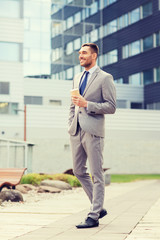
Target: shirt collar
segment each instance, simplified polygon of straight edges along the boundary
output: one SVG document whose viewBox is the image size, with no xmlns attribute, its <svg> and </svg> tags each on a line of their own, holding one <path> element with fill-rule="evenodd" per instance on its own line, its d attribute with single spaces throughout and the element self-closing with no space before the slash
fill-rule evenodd
<svg viewBox="0 0 160 240">
<path fill-rule="evenodd" d="M 95 71 L 97 67 L 97 65 L 96 65 L 87 71 L 91 74 L 93 74 L 94 70 Z"/>
</svg>

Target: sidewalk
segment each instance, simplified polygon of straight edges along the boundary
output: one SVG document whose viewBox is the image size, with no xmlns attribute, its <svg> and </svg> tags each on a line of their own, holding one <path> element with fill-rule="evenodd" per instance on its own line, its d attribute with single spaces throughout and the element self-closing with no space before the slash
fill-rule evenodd
<svg viewBox="0 0 160 240">
<path fill-rule="evenodd" d="M 25 204 L 19 204 L 14 207 L 0 208 L 0 240 L 43 240 L 68 240 L 72 239 L 77 240 L 125 240 L 160 240 L 160 181 L 154 180 L 149 181 L 143 181 L 130 183 L 116 184 L 112 184 L 106 187 L 106 195 L 104 207 L 108 210 L 108 215 L 100 220 L 100 224 L 99 227 L 90 229 L 76 229 L 75 224 L 79 223 L 84 220 L 89 208 L 89 202 L 82 189 L 77 193 L 73 191 L 73 194 L 60 195 L 56 198 L 42 201 L 25 206 Z"/>
</svg>

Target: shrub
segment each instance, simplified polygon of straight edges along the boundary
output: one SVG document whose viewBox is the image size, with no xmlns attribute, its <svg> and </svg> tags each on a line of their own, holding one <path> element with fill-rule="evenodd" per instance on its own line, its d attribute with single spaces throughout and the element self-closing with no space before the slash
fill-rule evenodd
<svg viewBox="0 0 160 240">
<path fill-rule="evenodd" d="M 73 187 L 80 187 L 81 185 L 79 181 L 75 176 L 67 174 L 50 174 L 52 175 L 46 174 L 30 173 L 31 174 L 27 174 L 23 176 L 21 180 L 21 184 L 25 184 L 40 185 L 41 181 L 46 180 L 44 179 L 56 180 L 60 180 L 70 184 Z"/>
</svg>

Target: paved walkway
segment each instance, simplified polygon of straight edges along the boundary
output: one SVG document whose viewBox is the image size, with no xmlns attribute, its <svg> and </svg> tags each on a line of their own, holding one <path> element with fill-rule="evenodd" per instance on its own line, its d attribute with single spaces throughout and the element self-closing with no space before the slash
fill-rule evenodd
<svg viewBox="0 0 160 240">
<path fill-rule="evenodd" d="M 86 216 L 89 206 L 89 202 L 83 191 L 76 193 L 64 195 L 60 195 L 56 198 L 42 201 L 25 206 L 25 204 L 19 204 L 14 207 L 0 208 L 0 240 L 51 240 L 102 240 L 155 240 L 160 239 L 160 181 L 154 180 L 150 181 L 144 181 L 120 184 L 112 184 L 106 188 L 106 199 L 104 204 L 108 211 L 108 215 L 99 221 L 100 223 L 99 227 L 90 229 L 76 229 L 75 225 L 83 220 Z"/>
</svg>

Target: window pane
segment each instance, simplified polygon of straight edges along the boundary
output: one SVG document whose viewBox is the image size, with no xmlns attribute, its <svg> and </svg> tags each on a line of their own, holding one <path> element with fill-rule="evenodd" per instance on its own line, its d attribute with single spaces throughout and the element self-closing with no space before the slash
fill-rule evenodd
<svg viewBox="0 0 160 240">
<path fill-rule="evenodd" d="M 132 24 L 140 20 L 140 9 L 138 8 L 130 12 L 130 23 Z"/>
<path fill-rule="evenodd" d="M 130 49 L 131 47 L 130 52 L 131 56 L 135 55 L 140 53 L 141 48 L 140 47 L 140 41 L 136 41 L 130 44 Z"/>
<path fill-rule="evenodd" d="M 118 0 L 108 0 L 108 5 L 109 5 L 117 1 Z"/>
<path fill-rule="evenodd" d="M 42 97 L 34 96 L 24 96 L 24 104 L 31 104 L 38 105 L 42 105 Z"/>
<path fill-rule="evenodd" d="M 124 17 L 124 27 L 127 27 L 129 24 L 128 14 L 126 14 L 122 17 Z"/>
<path fill-rule="evenodd" d="M 157 68 L 156 69 L 156 82 L 160 82 L 160 67 L 159 67 Z"/>
<path fill-rule="evenodd" d="M 117 62 L 118 58 L 117 54 L 118 56 L 118 51 L 116 50 L 114 50 L 112 51 L 107 54 L 108 56 L 108 64 L 114 63 Z"/>
<path fill-rule="evenodd" d="M 118 18 L 118 29 L 122 29 L 124 26 L 124 19 L 123 21 L 124 16 L 122 16 Z"/>
<path fill-rule="evenodd" d="M 91 8 L 90 11 L 91 15 L 95 14 L 98 10 L 98 2 L 95 2 L 91 4 Z"/>
<path fill-rule="evenodd" d="M 19 61 L 20 59 L 19 45 L 18 43 L 14 43 L 0 42 L 0 60 L 5 61 Z"/>
<path fill-rule="evenodd" d="M 79 50 L 81 46 L 81 38 L 77 38 L 79 39 L 74 40 L 74 50 Z"/>
<path fill-rule="evenodd" d="M 98 30 L 96 29 L 94 30 L 90 33 L 90 36 L 91 42 L 94 42 L 98 40 Z"/>
<path fill-rule="evenodd" d="M 3 17 L 19 18 L 20 16 L 20 4 L 19 0 L 0 0 L 0 16 Z"/>
<path fill-rule="evenodd" d="M 129 56 L 129 45 L 127 45 L 123 47 L 123 58 L 128 58 Z"/>
<path fill-rule="evenodd" d="M 127 106 L 127 101 L 125 100 L 117 100 L 117 105 L 116 103 L 117 107 L 118 108 L 126 108 Z"/>
<path fill-rule="evenodd" d="M 108 33 L 110 34 L 116 32 L 118 28 L 117 27 L 117 20 L 118 19 L 114 20 L 108 23 Z"/>
<path fill-rule="evenodd" d="M 153 36 L 152 35 L 143 39 L 143 51 L 149 50 L 149 49 L 153 48 Z"/>
<path fill-rule="evenodd" d="M 76 24 L 80 22 L 81 20 L 81 12 L 79 12 L 75 14 L 74 17 L 74 23 Z"/>
<path fill-rule="evenodd" d="M 67 45 L 66 50 L 66 54 L 68 55 L 72 53 L 73 51 L 73 42 L 69 42 Z"/>
<path fill-rule="evenodd" d="M 160 46 L 160 32 L 159 32 L 157 33 L 156 34 L 156 47 Z"/>
<path fill-rule="evenodd" d="M 0 82 L 0 94 L 9 94 L 9 82 Z"/>
<path fill-rule="evenodd" d="M 10 106 L 10 114 L 16 115 L 18 112 L 15 110 L 18 109 L 18 103 L 11 103 Z"/>
<path fill-rule="evenodd" d="M 114 82 L 119 84 L 123 84 L 123 78 L 118 78 L 120 79 L 115 79 Z"/>
<path fill-rule="evenodd" d="M 148 69 L 150 70 L 143 71 L 143 77 L 144 85 L 146 85 L 154 82 L 153 77 L 153 69 Z"/>
<path fill-rule="evenodd" d="M 129 84 L 138 86 L 141 85 L 141 73 L 135 73 L 137 74 L 130 75 L 129 78 Z"/>
<path fill-rule="evenodd" d="M 8 114 L 9 112 L 9 104 L 5 102 L 0 102 L 0 114 Z"/>
<path fill-rule="evenodd" d="M 143 18 L 144 18 L 152 14 L 152 2 L 150 2 L 142 6 L 143 12 Z"/>
</svg>

